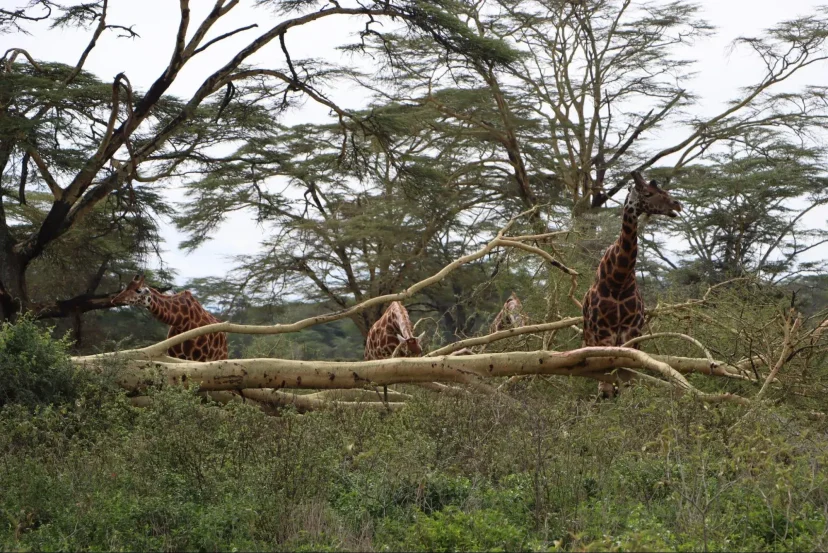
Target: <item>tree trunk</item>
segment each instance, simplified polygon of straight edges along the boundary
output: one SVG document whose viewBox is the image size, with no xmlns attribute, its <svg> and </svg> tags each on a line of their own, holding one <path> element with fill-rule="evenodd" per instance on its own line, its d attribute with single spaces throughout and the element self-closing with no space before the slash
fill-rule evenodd
<svg viewBox="0 0 828 553">
<path fill-rule="evenodd" d="M 15 321 L 28 302 L 25 277 L 27 263 L 18 255 L 13 252 L 10 244 L 2 244 L 0 251 L 0 321 Z"/>
</svg>

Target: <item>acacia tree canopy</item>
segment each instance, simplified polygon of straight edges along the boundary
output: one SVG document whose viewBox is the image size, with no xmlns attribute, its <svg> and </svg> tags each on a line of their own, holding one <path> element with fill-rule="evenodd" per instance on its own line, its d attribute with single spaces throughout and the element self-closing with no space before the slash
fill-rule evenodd
<svg viewBox="0 0 828 553">
<path fill-rule="evenodd" d="M 190 160 L 207 161 L 214 146 L 239 139 L 262 120 L 255 115 L 260 109 L 288 109 L 295 94 L 307 95 L 344 115 L 316 86 L 325 73 L 309 64 L 293 64 L 283 38 L 291 29 L 329 17 L 354 16 L 365 18 L 365 35 L 373 32 L 372 23 L 384 18 L 400 20 L 413 34 L 427 34 L 451 49 L 468 49 L 497 63 L 507 61 L 507 51 L 467 31 L 454 17 L 440 9 L 440 3 L 403 1 L 332 3 L 311 1 L 257 2 L 274 6 L 276 16 L 225 64 L 216 67 L 188 98 L 174 98 L 167 92 L 189 62 L 226 37 L 253 30 L 255 23 L 215 37 L 214 26 L 239 4 L 239 0 L 217 0 L 202 21 L 191 21 L 189 0 L 180 0 L 180 19 L 169 63 L 145 92 L 134 90 L 126 74 L 118 74 L 111 84 L 104 84 L 83 71 L 86 60 L 103 33 L 115 31 L 135 36 L 129 27 L 108 21 L 108 0 L 60 5 L 47 0 L 35 0 L 17 9 L 0 11 L 0 30 L 27 30 L 30 24 L 90 28 L 90 41 L 74 67 L 38 62 L 36 54 L 12 47 L 2 58 L 3 83 L 0 100 L 0 232 L 0 317 L 9 318 L 32 305 L 26 278 L 30 266 L 52 245 L 73 232 L 91 213 L 115 197 L 119 212 L 163 208 L 146 202 L 154 185 L 186 173 Z M 42 215 L 22 225 L 11 212 L 13 204 L 25 205 L 28 190 L 48 192 L 52 196 L 39 206 Z M 273 41 L 279 41 L 284 56 L 276 67 L 249 66 L 249 58 Z M 256 97 L 247 94 L 230 109 L 236 88 L 252 81 L 267 84 L 270 93 Z M 75 306 L 79 310 L 92 308 L 92 304 Z"/>
</svg>

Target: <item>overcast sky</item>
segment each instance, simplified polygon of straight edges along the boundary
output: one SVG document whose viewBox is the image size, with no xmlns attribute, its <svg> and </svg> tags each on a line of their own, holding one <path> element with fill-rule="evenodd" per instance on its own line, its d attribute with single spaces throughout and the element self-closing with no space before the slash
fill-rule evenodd
<svg viewBox="0 0 828 553">
<path fill-rule="evenodd" d="M 691 54 L 699 61 L 694 69 L 698 74 L 689 87 L 701 100 L 696 111 L 698 115 L 713 114 L 737 94 L 738 88 L 754 83 L 762 72 L 762 67 L 746 50 L 730 52 L 729 45 L 737 36 L 756 35 L 776 22 L 813 12 L 820 2 L 812 0 L 700 0 L 704 17 L 717 28 L 717 35 L 696 43 Z M 87 61 L 85 68 L 107 82 L 120 72 L 125 72 L 136 89 L 145 90 L 158 77 L 169 61 L 178 21 L 178 2 L 174 0 L 110 0 L 109 23 L 133 26 L 140 39 L 118 39 L 112 31 L 105 34 Z M 176 247 L 183 237 L 166 222 L 162 223 L 165 246 L 164 261 L 178 272 L 178 282 L 195 277 L 226 274 L 232 265 L 229 257 L 254 252 L 264 232 L 244 217 L 236 216 L 222 226 L 214 239 L 188 255 Z M 204 77 L 223 64 L 259 32 L 275 22 L 275 17 L 266 8 L 255 8 L 243 1 L 210 33 L 210 37 L 256 22 L 261 27 L 227 39 L 196 58 L 186 66 L 170 90 L 172 94 L 185 96 L 200 85 Z M 347 62 L 335 47 L 355 40 L 354 33 L 364 26 L 357 19 L 331 17 L 290 31 L 285 38 L 293 58 L 325 58 L 335 62 Z M 0 35 L 0 48 L 23 47 L 37 59 L 74 64 L 87 43 L 88 33 L 66 30 L 48 30 L 47 26 L 34 24 L 28 27 L 31 34 Z M 326 121 L 327 110 L 308 102 L 304 107 L 285 115 L 285 123 Z M 329 97 L 345 108 L 360 108 L 367 98 L 363 91 L 345 87 L 329 92 Z M 796 88 L 804 84 L 828 86 L 828 72 L 824 63 L 805 73 L 787 86 Z M 279 67 L 283 58 L 278 41 L 274 41 L 250 60 Z M 191 28 L 197 24 L 213 4 L 213 0 L 192 0 Z M 824 227 L 828 222 L 828 207 L 810 214 L 806 224 Z M 22 0 L 0 0 L 0 6 L 8 9 L 18 7 Z M 675 129 L 665 129 L 659 138 L 671 143 Z M 828 257 L 828 247 L 810 252 L 813 256 Z M 174 198 L 184 198 L 179 192 L 174 192 Z"/>
</svg>

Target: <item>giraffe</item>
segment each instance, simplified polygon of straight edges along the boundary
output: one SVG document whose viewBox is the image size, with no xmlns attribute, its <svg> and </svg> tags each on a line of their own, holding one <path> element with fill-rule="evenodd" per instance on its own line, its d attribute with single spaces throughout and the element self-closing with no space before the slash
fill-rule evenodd
<svg viewBox="0 0 828 553">
<path fill-rule="evenodd" d="M 508 329 L 522 327 L 528 325 L 529 319 L 523 310 L 523 306 L 516 294 L 513 291 L 496 316 L 489 328 L 489 334 Z M 463 348 L 448 354 L 452 356 L 481 354 L 487 349 L 487 343 L 469 348 Z"/>
<path fill-rule="evenodd" d="M 413 328 L 406 309 L 399 301 L 393 301 L 381 317 L 374 324 L 369 331 L 366 341 L 364 360 L 386 359 L 393 357 L 395 353 L 399 356 L 408 357 L 419 356 L 422 352 L 420 341 L 422 334 L 416 338 L 413 333 Z"/>
<path fill-rule="evenodd" d="M 518 328 L 528 325 L 528 316 L 524 313 L 522 304 L 516 294 L 513 291 L 510 296 L 504 304 L 502 308 L 495 318 L 490 327 L 489 334 L 510 328 Z"/>
<path fill-rule="evenodd" d="M 380 318 L 373 324 L 368 333 L 364 354 L 364 360 L 371 360 L 386 359 L 398 356 L 407 357 L 419 356 L 422 352 L 420 341 L 424 333 L 416 337 L 406 308 L 399 301 L 393 301 Z M 384 401 L 388 403 L 388 387 L 383 385 Z"/>
<path fill-rule="evenodd" d="M 676 216 L 682 205 L 675 200 L 653 180 L 648 184 L 638 171 L 633 171 L 633 181 L 624 205 L 621 235 L 605 252 L 599 264 L 593 285 L 586 293 L 583 303 L 584 328 L 583 339 L 585 346 L 621 346 L 629 340 L 641 335 L 644 321 L 644 304 L 635 276 L 637 244 L 638 219 L 641 214 Z M 603 397 L 612 398 L 617 390 L 615 385 L 607 382 L 599 382 L 599 392 Z"/>
<path fill-rule="evenodd" d="M 144 275 L 138 274 L 124 289 L 113 297 L 111 301 L 116 305 L 144 305 L 156 319 L 170 326 L 168 338 L 198 327 L 221 322 L 202 307 L 188 290 L 174 295 L 166 295 L 153 288 L 144 285 Z M 226 332 L 204 335 L 172 347 L 168 351 L 169 356 L 181 359 L 195 361 L 206 361 L 228 359 L 228 350 Z"/>
</svg>

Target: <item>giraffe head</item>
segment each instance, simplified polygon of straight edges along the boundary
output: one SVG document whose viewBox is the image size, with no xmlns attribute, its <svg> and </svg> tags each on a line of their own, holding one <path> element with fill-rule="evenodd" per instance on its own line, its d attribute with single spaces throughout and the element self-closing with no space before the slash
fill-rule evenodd
<svg viewBox="0 0 828 553">
<path fill-rule="evenodd" d="M 422 332 L 419 336 L 407 338 L 403 337 L 401 334 L 397 334 L 396 337 L 400 345 L 406 348 L 409 356 L 418 356 L 422 354 L 422 349 L 420 343 L 426 332 Z"/>
<path fill-rule="evenodd" d="M 151 294 L 150 290 L 144 283 L 144 275 L 139 273 L 135 276 L 131 282 L 112 298 L 111 302 L 115 305 L 142 305 L 146 307 L 150 307 Z"/>
<path fill-rule="evenodd" d="M 504 307 L 509 323 L 514 327 L 520 327 L 526 325 L 525 315 L 523 312 L 523 306 L 515 292 L 512 292 Z"/>
<path fill-rule="evenodd" d="M 672 198 L 668 193 L 659 187 L 657 181 L 651 180 L 648 184 L 638 171 L 632 171 L 633 182 L 625 205 L 633 208 L 637 215 L 645 214 L 656 215 L 666 215 L 670 217 L 676 217 L 678 212 L 683 208 L 680 203 Z"/>
</svg>

